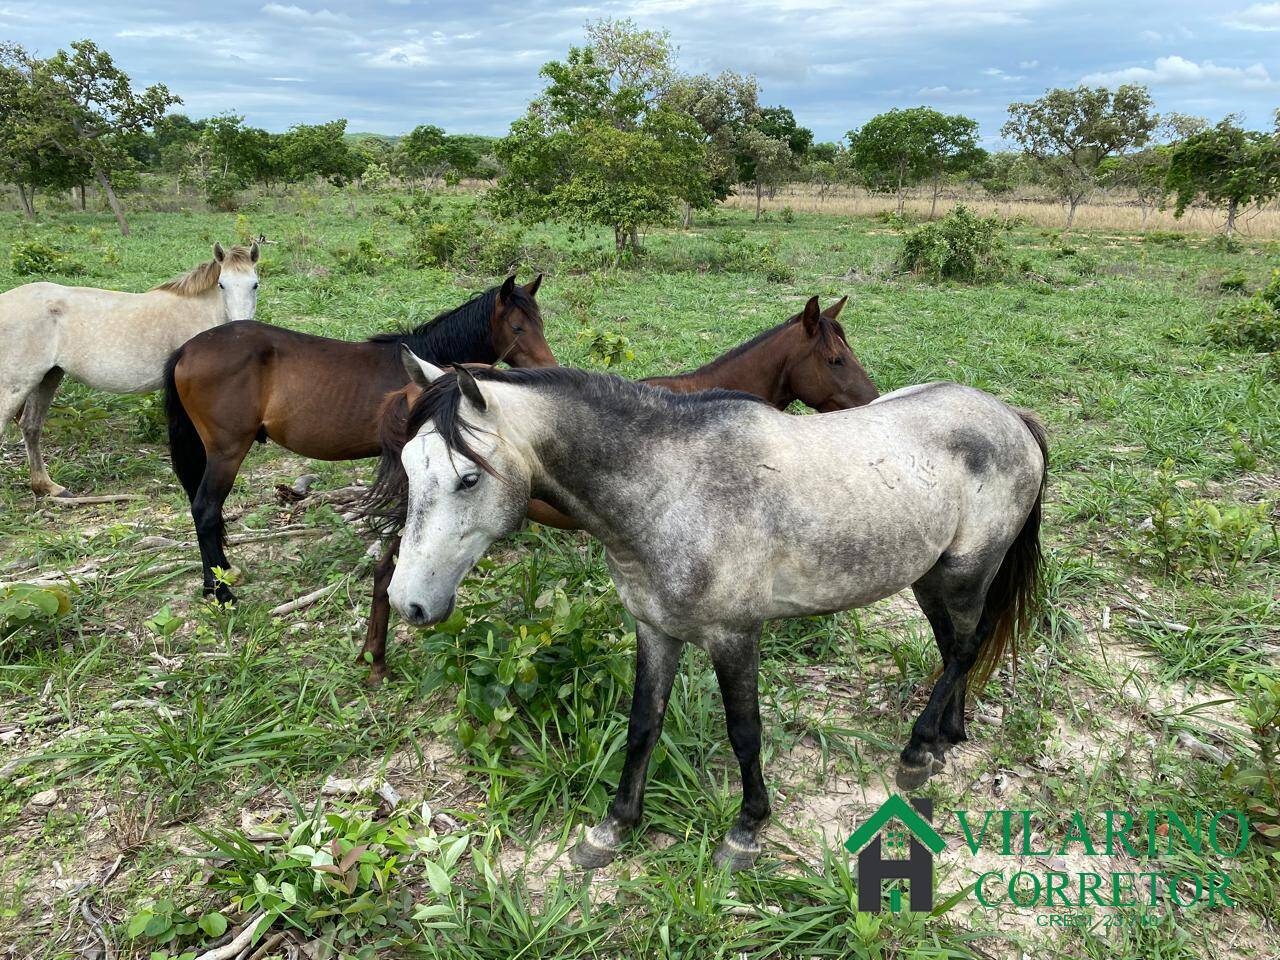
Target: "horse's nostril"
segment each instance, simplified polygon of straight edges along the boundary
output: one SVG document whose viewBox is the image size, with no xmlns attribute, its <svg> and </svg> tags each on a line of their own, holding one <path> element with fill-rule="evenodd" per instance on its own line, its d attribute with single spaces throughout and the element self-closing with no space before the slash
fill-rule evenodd
<svg viewBox="0 0 1280 960">
<path fill-rule="evenodd" d="M 416 624 L 424 623 L 426 619 L 425 609 L 419 603 L 410 603 L 408 611 L 409 619 Z"/>
</svg>

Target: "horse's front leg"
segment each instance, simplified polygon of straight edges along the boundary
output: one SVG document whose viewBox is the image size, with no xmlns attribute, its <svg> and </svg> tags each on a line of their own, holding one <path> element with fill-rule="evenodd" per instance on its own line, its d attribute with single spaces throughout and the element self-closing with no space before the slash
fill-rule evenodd
<svg viewBox="0 0 1280 960">
<path fill-rule="evenodd" d="M 400 537 L 396 536 L 386 544 L 383 555 L 374 571 L 374 586 L 366 638 L 357 660 L 358 664 L 370 665 L 369 684 L 373 686 L 379 685 L 386 675 L 385 654 L 389 620 L 388 588 L 393 575 L 400 544 Z"/>
<path fill-rule="evenodd" d="M 742 798 L 738 819 L 714 854 L 714 862 L 717 867 L 734 871 L 750 867 L 761 852 L 759 833 L 771 814 L 767 789 L 763 777 L 760 759 L 761 743 L 761 726 L 758 699 L 759 646 L 760 627 L 748 633 L 731 635 L 708 645 L 724 702 L 729 738 L 740 767 Z"/>
<path fill-rule="evenodd" d="M 637 623 L 637 670 L 628 730 L 627 752 L 618 790 L 608 815 L 600 824 L 585 831 L 582 839 L 572 850 L 571 859 L 574 864 L 585 869 L 597 869 L 613 861 L 627 833 L 640 819 L 643 807 L 643 796 L 649 758 L 661 732 L 670 693 L 680 657 L 682 642 L 644 623 Z"/>
</svg>

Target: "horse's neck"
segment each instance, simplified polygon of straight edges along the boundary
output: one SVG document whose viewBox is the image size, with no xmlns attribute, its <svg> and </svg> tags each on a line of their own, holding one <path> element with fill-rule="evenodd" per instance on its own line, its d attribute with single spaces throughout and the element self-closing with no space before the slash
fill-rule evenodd
<svg viewBox="0 0 1280 960">
<path fill-rule="evenodd" d="M 776 337 L 771 337 L 754 347 L 738 355 L 690 372 L 669 377 L 648 378 L 643 382 L 680 392 L 691 392 L 716 388 L 746 392 L 765 400 L 779 409 L 785 409 L 795 398 L 789 388 L 786 375 L 786 354 L 772 347 Z"/>
<path fill-rule="evenodd" d="M 216 288 L 197 295 L 175 298 L 179 306 L 172 313 L 167 324 L 180 345 L 197 334 L 227 321 L 225 306 L 218 290 Z"/>
</svg>

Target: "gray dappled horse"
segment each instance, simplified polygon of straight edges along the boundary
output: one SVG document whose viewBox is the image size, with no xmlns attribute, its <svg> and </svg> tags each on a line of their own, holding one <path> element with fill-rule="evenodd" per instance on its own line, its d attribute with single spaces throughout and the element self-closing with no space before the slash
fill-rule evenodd
<svg viewBox="0 0 1280 960">
<path fill-rule="evenodd" d="M 389 594 L 392 605 L 410 622 L 424 626 L 450 615 L 459 583 L 494 541 L 521 526 L 529 498 L 541 499 L 572 517 L 602 542 L 621 601 L 637 621 L 637 667 L 625 763 L 609 816 L 586 833 L 572 853 L 576 864 L 591 869 L 609 863 L 641 813 L 647 762 L 658 738 L 683 643 L 693 643 L 708 652 L 722 690 L 731 744 L 740 765 L 743 793 L 738 820 L 716 853 L 716 864 L 736 869 L 750 865 L 760 852 L 758 834 L 771 812 L 759 758 L 758 661 L 762 623 L 769 619 L 827 613 L 864 606 L 911 586 L 936 635 L 943 668 L 901 754 L 897 777 L 901 789 L 914 788 L 943 767 L 946 750 L 965 739 L 964 704 L 971 671 L 979 687 L 1029 613 L 1038 583 L 1041 498 L 1048 463 L 1043 429 L 1034 418 L 980 391 L 948 382 L 907 387 L 857 409 L 805 417 L 788 416 L 745 394 L 721 391 L 681 395 L 605 375 L 569 369 L 444 371 L 420 361 L 415 379 L 426 388 L 412 408 L 401 459 L 409 480 L 407 518 Z"/>
</svg>

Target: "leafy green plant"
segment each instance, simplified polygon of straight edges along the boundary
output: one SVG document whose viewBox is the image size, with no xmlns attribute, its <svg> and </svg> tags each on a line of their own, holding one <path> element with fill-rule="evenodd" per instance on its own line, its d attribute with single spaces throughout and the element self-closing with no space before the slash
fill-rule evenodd
<svg viewBox="0 0 1280 960">
<path fill-rule="evenodd" d="M 1249 730 L 1255 754 L 1247 765 L 1229 764 L 1223 773 L 1224 778 L 1238 794 L 1238 800 L 1250 814 L 1252 828 L 1270 845 L 1280 848 L 1280 677 L 1266 673 L 1251 671 L 1232 677 L 1232 687 L 1238 698 L 1240 712 Z M 1280 860 L 1280 850 L 1275 855 Z"/>
<path fill-rule="evenodd" d="M 1280 349 L 1280 268 L 1273 271 L 1268 283 L 1248 299 L 1234 301 L 1224 305 L 1209 326 L 1209 336 L 1216 342 L 1229 348 L 1268 352 Z"/>
<path fill-rule="evenodd" d="M 0 636 L 7 636 L 14 630 L 25 627 L 37 622 L 51 623 L 63 616 L 70 610 L 71 603 L 69 594 L 61 587 L 18 583 L 0 588 Z"/>
<path fill-rule="evenodd" d="M 753 240 L 742 230 L 723 230 L 713 236 L 715 247 L 709 259 L 711 268 L 732 272 L 761 273 L 771 282 L 789 282 L 795 278 L 795 270 L 791 265 L 781 259 L 776 238 L 764 241 Z"/>
<path fill-rule="evenodd" d="M 623 334 L 590 326 L 581 328 L 578 334 L 579 341 L 585 344 L 592 360 L 607 368 L 635 360 L 635 355 L 628 338 Z"/>
<path fill-rule="evenodd" d="M 341 248 L 335 252 L 335 259 L 342 273 L 374 275 L 382 270 L 392 259 L 386 251 L 382 242 L 376 235 L 370 232 L 359 236 L 353 248 Z"/>
<path fill-rule="evenodd" d="M 199 913 L 193 916 L 191 910 L 179 908 L 171 898 L 162 898 L 150 902 L 133 914 L 125 924 L 125 937 L 130 940 L 144 939 L 158 946 L 178 948 L 184 945 L 190 946 L 206 937 L 219 938 L 228 928 L 228 920 L 222 913 L 215 911 Z M 195 956 L 193 952 L 181 956 Z"/>
<path fill-rule="evenodd" d="M 432 812 L 428 806 L 398 808 L 389 819 L 375 820 L 373 807 L 339 804 L 325 806 L 319 800 L 309 812 L 294 804 L 294 822 L 277 842 L 261 844 L 237 830 L 195 831 L 212 846 L 217 861 L 208 884 L 230 896 L 230 905 L 251 916 L 263 915 L 257 926 L 258 936 L 277 923 L 344 951 L 360 946 L 363 955 L 421 939 L 420 920 L 437 929 L 447 926 L 459 862 L 471 839 L 466 832 L 438 834 L 432 825 Z M 420 884 L 429 890 L 435 902 L 415 905 L 415 888 Z"/>
<path fill-rule="evenodd" d="M 54 274 L 58 275 L 75 274 L 83 271 L 84 267 L 65 250 L 55 244 L 36 239 L 13 241 L 10 252 L 10 265 L 15 274 L 22 276 Z"/>
<path fill-rule="evenodd" d="M 1247 275 L 1241 270 L 1237 270 L 1222 277 L 1218 284 L 1219 291 L 1225 293 L 1244 293 L 1247 282 Z"/>
<path fill-rule="evenodd" d="M 999 278 L 1008 270 L 1010 262 L 1003 235 L 1007 230 L 999 219 L 979 217 L 963 205 L 958 205 L 941 220 L 924 224 L 906 235 L 898 261 L 899 268 L 935 281 L 956 280 L 975 282 Z"/>
<path fill-rule="evenodd" d="M 1134 545 L 1134 552 L 1140 557 L 1155 558 L 1166 576 L 1193 570 L 1208 570 L 1224 578 L 1230 577 L 1241 567 L 1280 552 L 1280 540 L 1267 503 L 1247 504 L 1217 502 L 1183 495 L 1177 484 L 1178 477 L 1171 460 L 1166 460 L 1156 474 L 1150 522 L 1143 528 L 1143 536 Z"/>
</svg>

